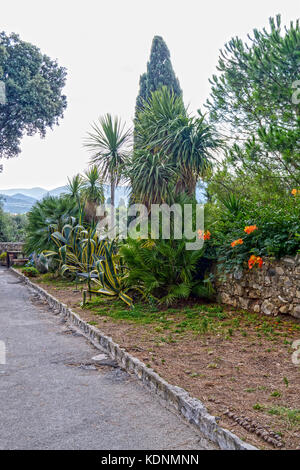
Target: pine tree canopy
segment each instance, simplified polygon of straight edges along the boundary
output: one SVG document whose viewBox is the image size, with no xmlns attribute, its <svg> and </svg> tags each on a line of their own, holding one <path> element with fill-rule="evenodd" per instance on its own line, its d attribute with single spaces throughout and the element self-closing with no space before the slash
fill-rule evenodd
<svg viewBox="0 0 300 470">
<path fill-rule="evenodd" d="M 234 162 L 242 161 L 251 170 L 276 173 L 276 177 L 286 178 L 287 182 L 294 180 L 294 184 L 300 184 L 300 102 L 299 98 L 300 58 L 300 28 L 299 21 L 284 28 L 281 27 L 281 19 L 279 15 L 275 18 L 270 18 L 269 27 L 259 31 L 256 28 L 246 43 L 238 38 L 233 38 L 221 53 L 218 66 L 218 76 L 214 75 L 211 81 L 212 89 L 210 98 L 207 104 L 212 122 L 217 123 L 228 143 L 231 157 Z"/>
</svg>

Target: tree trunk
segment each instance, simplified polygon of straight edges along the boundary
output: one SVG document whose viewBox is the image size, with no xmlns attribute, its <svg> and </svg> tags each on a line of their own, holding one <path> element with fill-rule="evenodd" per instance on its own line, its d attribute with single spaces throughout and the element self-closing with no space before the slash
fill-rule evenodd
<svg viewBox="0 0 300 470">
<path fill-rule="evenodd" d="M 181 171 L 181 174 L 176 184 L 175 189 L 175 193 L 177 194 L 181 194 L 186 193 L 191 197 L 195 196 L 196 192 L 196 187 L 197 179 L 193 171 L 187 169 Z"/>
<path fill-rule="evenodd" d="M 111 205 L 115 206 L 115 182 L 112 174 L 111 176 Z"/>
</svg>

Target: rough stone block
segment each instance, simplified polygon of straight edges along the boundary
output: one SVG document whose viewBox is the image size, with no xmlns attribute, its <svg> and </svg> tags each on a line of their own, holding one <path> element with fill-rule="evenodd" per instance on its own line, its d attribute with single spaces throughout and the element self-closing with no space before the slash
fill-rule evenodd
<svg viewBox="0 0 300 470">
<path fill-rule="evenodd" d="M 300 319 L 300 305 L 296 305 L 292 311 L 291 310 L 291 315 L 295 317 L 296 318 Z"/>
<path fill-rule="evenodd" d="M 284 305 L 279 308 L 280 313 L 285 314 L 287 314 L 289 311 L 289 305 L 285 305 L 287 304 Z"/>
<path fill-rule="evenodd" d="M 261 308 L 262 313 L 267 314 L 265 315 L 270 315 L 272 314 L 274 310 L 274 306 L 270 301 L 266 300 L 265 300 L 262 305 Z"/>
</svg>

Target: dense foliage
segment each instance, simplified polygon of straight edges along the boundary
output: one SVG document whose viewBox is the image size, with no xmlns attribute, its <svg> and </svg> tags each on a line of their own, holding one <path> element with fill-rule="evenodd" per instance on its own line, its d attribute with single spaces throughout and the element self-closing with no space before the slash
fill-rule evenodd
<svg viewBox="0 0 300 470">
<path fill-rule="evenodd" d="M 49 250 L 53 248 L 53 242 L 51 238 L 51 233 L 55 230 L 60 231 L 67 222 L 71 216 L 77 216 L 78 212 L 78 208 L 76 204 L 76 200 L 66 196 L 57 197 L 49 196 L 36 203 L 28 214 L 28 223 L 25 249 L 28 254 L 35 252 L 39 254 L 45 250 Z"/>
<path fill-rule="evenodd" d="M 230 271 L 247 267 L 250 256 L 254 255 L 262 258 L 269 257 L 279 258 L 286 255 L 295 255 L 300 249 L 300 198 L 291 194 L 287 196 L 257 193 L 256 197 L 251 193 L 238 196 L 230 193 L 223 195 L 219 194 L 218 204 L 207 204 L 206 221 L 211 228 L 213 236 L 210 242 L 212 256 L 218 260 L 220 270 Z M 246 227 L 256 227 L 252 232 Z"/>
<path fill-rule="evenodd" d="M 66 98 L 61 92 L 65 84 L 66 72 L 64 68 L 58 66 L 57 62 L 42 54 L 37 47 L 27 42 L 22 41 L 16 34 L 6 35 L 3 31 L 0 35 L 0 79 L 5 85 L 5 103 L 0 104 L 0 157 L 10 158 L 20 154 L 20 140 L 24 134 L 33 135 L 38 132 L 43 138 L 47 128 L 52 128 L 63 115 L 66 105 Z"/>
<path fill-rule="evenodd" d="M 1 197 L 0 200 L 0 241 L 5 242 L 24 242 L 26 235 L 27 219 L 26 215 L 20 214 L 15 215 L 4 212 L 1 203 Z"/>
<path fill-rule="evenodd" d="M 300 250 L 300 212 L 299 199 L 300 171 L 300 106 L 292 99 L 295 91 L 295 82 L 299 77 L 300 28 L 298 22 L 282 30 L 279 16 L 275 19 L 270 18 L 270 29 L 256 30 L 246 44 L 238 38 L 233 38 L 221 53 L 218 66 L 219 76 L 213 76 L 211 97 L 208 103 L 211 120 L 216 123 L 226 145 L 225 157 L 209 176 L 207 189 L 210 202 L 207 207 L 207 221 L 210 225 L 213 235 L 211 244 L 214 248 L 212 255 L 218 260 L 220 269 L 230 270 L 246 267 L 251 256 L 259 256 L 262 260 L 267 256 L 281 257 L 285 255 L 294 255 Z M 248 236 L 244 231 L 245 227 L 252 225 L 258 227 Z"/>
<path fill-rule="evenodd" d="M 214 76 L 211 81 L 212 87 L 211 96 L 207 104 L 211 119 L 218 124 L 222 133 L 227 140 L 229 160 L 234 168 L 242 165 L 245 171 L 252 174 L 261 174 L 264 178 L 279 179 L 285 187 L 300 185 L 300 100 L 295 99 L 297 82 L 299 87 L 300 32 L 299 20 L 287 28 L 282 29 L 280 15 L 275 19 L 271 18 L 269 30 L 265 28 L 261 31 L 255 30 L 247 42 L 235 37 L 226 45 L 220 56 L 218 67 L 219 74 Z"/>
<path fill-rule="evenodd" d="M 197 263 L 203 254 L 203 250 L 186 250 L 186 240 L 134 240 L 129 238 L 126 243 L 120 249 L 120 253 L 123 258 L 125 263 L 129 270 L 126 284 L 133 289 L 143 293 L 143 296 L 153 301 L 157 301 L 168 305 L 179 299 L 186 299 L 192 294 L 205 296 L 209 295 L 209 289 L 205 289 L 205 287 L 201 281 L 195 279 L 194 275 L 197 267 Z"/>
</svg>

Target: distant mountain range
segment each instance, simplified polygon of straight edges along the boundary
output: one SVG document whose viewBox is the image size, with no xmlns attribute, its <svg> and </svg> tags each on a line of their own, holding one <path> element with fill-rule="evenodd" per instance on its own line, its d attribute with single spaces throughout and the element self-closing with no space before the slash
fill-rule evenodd
<svg viewBox="0 0 300 470">
<path fill-rule="evenodd" d="M 58 196 L 64 193 L 67 193 L 67 186 L 62 186 L 52 190 L 48 190 L 38 187 L 28 189 L 22 188 L 3 190 L 0 189 L 0 196 L 3 196 L 2 202 L 4 211 L 15 214 L 23 214 L 29 211 L 34 204 L 38 201 L 49 195 L 54 196 Z M 115 197 L 115 203 L 117 206 L 122 198 L 126 203 L 128 199 L 128 188 L 120 186 L 116 188 Z M 104 192 L 106 200 L 110 197 L 110 189 L 109 185 L 104 185 Z"/>
<path fill-rule="evenodd" d="M 5 197 L 2 201 L 4 211 L 14 214 L 23 214 L 29 211 L 34 204 L 48 195 L 54 196 L 58 196 L 64 193 L 67 193 L 67 186 L 61 186 L 52 190 L 48 190 L 38 187 L 27 189 L 16 189 L 0 190 L 0 196 Z M 124 186 L 117 186 L 115 194 L 115 205 L 118 206 L 122 198 L 126 204 L 128 202 L 129 192 L 129 188 Z M 205 186 L 197 184 L 196 195 L 198 202 L 202 203 L 206 201 Z M 110 195 L 110 185 L 104 185 L 104 191 L 106 202 Z"/>
<path fill-rule="evenodd" d="M 36 200 L 40 200 L 41 199 L 45 196 L 49 194 L 50 195 L 56 196 L 61 194 L 65 192 L 67 192 L 67 186 L 62 186 L 52 190 L 48 190 L 38 187 L 27 189 L 23 188 L 2 190 L 0 188 L 0 194 L 10 196 L 14 196 L 18 194 L 18 195 L 27 196 Z"/>
</svg>

